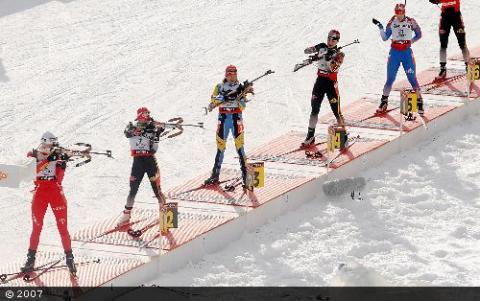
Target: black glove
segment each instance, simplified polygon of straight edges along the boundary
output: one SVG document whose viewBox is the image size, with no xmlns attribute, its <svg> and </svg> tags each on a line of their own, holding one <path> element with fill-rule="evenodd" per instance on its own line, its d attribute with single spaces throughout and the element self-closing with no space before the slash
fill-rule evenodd
<svg viewBox="0 0 480 301">
<path fill-rule="evenodd" d="M 253 83 L 251 83 L 247 80 L 245 80 L 242 85 L 241 83 L 237 89 L 237 94 L 241 94 L 244 90 L 250 86 L 253 86 Z"/>
<path fill-rule="evenodd" d="M 155 122 L 149 122 L 145 127 L 144 132 L 147 133 L 151 133 L 156 132 L 157 128 L 154 123 Z"/>
<path fill-rule="evenodd" d="M 60 156 L 57 152 L 52 152 L 47 158 L 47 160 L 51 162 L 51 161 L 55 161 L 59 160 Z"/>
<path fill-rule="evenodd" d="M 337 49 L 332 48 L 328 48 L 327 52 L 325 56 L 325 57 L 327 61 L 331 60 L 333 56 L 337 53 Z"/>
<path fill-rule="evenodd" d="M 309 60 L 309 64 L 310 63 L 314 61 L 316 61 L 320 59 L 318 55 L 316 54 L 311 56 L 310 56 L 308 60 Z"/>
<path fill-rule="evenodd" d="M 60 159 L 64 161 L 68 161 L 70 157 L 65 153 L 63 153 L 60 155 Z"/>
<path fill-rule="evenodd" d="M 383 25 L 378 20 L 374 18 L 372 18 L 372 23 L 379 27 L 379 29 L 383 29 Z"/>
<path fill-rule="evenodd" d="M 429 0 L 430 3 L 434 4 L 438 4 L 441 2 L 438 0 Z"/>
<path fill-rule="evenodd" d="M 133 126 L 132 122 L 129 122 L 129 123 L 126 128 L 124 132 L 125 136 L 128 138 L 132 137 L 133 136 L 134 136 L 135 129 L 136 129 L 134 125 Z"/>
</svg>

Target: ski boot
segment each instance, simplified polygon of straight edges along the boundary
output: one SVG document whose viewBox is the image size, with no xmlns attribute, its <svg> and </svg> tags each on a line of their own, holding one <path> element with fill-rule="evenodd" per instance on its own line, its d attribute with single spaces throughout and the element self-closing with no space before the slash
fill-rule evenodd
<svg viewBox="0 0 480 301">
<path fill-rule="evenodd" d="M 131 208 L 129 209 L 125 209 L 122 214 L 122 215 L 117 221 L 117 227 L 121 227 L 124 226 L 130 222 L 131 214 Z"/>
<path fill-rule="evenodd" d="M 35 261 L 36 259 L 35 254 L 36 256 L 36 251 L 34 250 L 30 250 L 29 248 L 27 255 L 27 260 L 24 266 L 22 267 L 21 268 L 21 272 L 25 273 L 32 272 L 34 269 Z"/>
<path fill-rule="evenodd" d="M 386 112 L 388 107 L 388 96 L 382 95 L 381 102 L 377 110 L 376 111 L 377 114 L 381 114 Z"/>
<path fill-rule="evenodd" d="M 441 65 L 439 73 L 435 78 L 435 81 L 442 81 L 446 79 L 447 75 L 447 72 L 446 65 L 447 64 L 441 63 Z"/>
<path fill-rule="evenodd" d="M 311 145 L 315 144 L 315 137 L 308 137 L 302 142 L 301 147 L 306 148 Z"/>
<path fill-rule="evenodd" d="M 424 115 L 423 99 L 421 98 L 420 98 L 417 100 L 418 110 L 419 115 L 423 117 Z"/>
<path fill-rule="evenodd" d="M 213 175 L 204 181 L 204 185 L 207 186 L 218 185 L 220 183 L 219 178 L 219 176 Z"/>
<path fill-rule="evenodd" d="M 306 148 L 311 145 L 315 144 L 315 135 L 314 137 L 315 129 L 313 128 L 308 128 L 308 132 L 305 140 L 301 143 L 301 147 L 304 148 Z"/>
<path fill-rule="evenodd" d="M 75 276 L 77 272 L 76 266 L 74 261 L 74 257 L 72 251 L 67 251 L 66 253 L 65 251 L 66 257 L 66 265 L 70 273 Z"/>
</svg>

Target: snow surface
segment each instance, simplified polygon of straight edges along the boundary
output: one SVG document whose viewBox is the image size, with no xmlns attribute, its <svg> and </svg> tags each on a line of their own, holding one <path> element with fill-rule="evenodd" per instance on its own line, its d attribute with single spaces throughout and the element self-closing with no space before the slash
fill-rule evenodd
<svg viewBox="0 0 480 301">
<path fill-rule="evenodd" d="M 232 63 L 238 66 L 240 79 L 252 78 L 271 68 L 277 73 L 255 84 L 257 95 L 245 112 L 246 151 L 292 129 L 305 129 L 310 108 L 309 99 L 316 72 L 311 67 L 292 74 L 293 65 L 304 59 L 303 48 L 324 41 L 329 28 L 336 27 L 342 32 L 341 45 L 358 37 L 362 43 L 345 50 L 347 58 L 340 75 L 340 88 L 343 104 L 353 101 L 367 93 L 380 93 L 384 83 L 388 44 L 382 42 L 370 18 L 375 17 L 385 23 L 392 13 L 394 1 L 372 1 L 213 0 L 207 1 L 87 0 L 54 1 L 40 0 L 2 0 L 0 4 L 0 130 L 0 163 L 21 162 L 28 150 L 36 146 L 42 133 L 48 129 L 58 135 L 63 143 L 90 142 L 98 149 L 111 149 L 116 159 L 99 158 L 80 168 L 69 169 L 63 184 L 69 204 L 69 227 L 72 232 L 122 210 L 127 193 L 131 161 L 123 131 L 125 124 L 134 118 L 136 107 L 147 105 L 160 121 L 179 115 L 192 122 L 205 121 L 207 130 L 191 129 L 177 139 L 164 141 L 157 156 L 161 165 L 164 190 L 211 168 L 214 159 L 216 115 L 203 116 L 202 108 L 207 102 L 213 85 L 222 78 L 224 67 Z M 373 285 L 386 283 L 405 285 L 479 285 L 479 194 L 480 172 L 477 148 L 480 144 L 479 125 L 474 120 L 466 122 L 364 174 L 368 181 L 366 190 L 354 201 L 348 196 L 313 201 L 233 243 L 227 248 L 175 273 L 160 277 L 155 283 L 182 285 Z M 30 212 L 31 184 L 26 184 L 20 189 L 0 188 L 0 257 L 5 262 L 25 257 L 31 227 Z M 422 25 L 424 38 L 414 46 L 418 71 L 437 64 L 439 42 L 437 32 L 439 10 L 427 1 L 408 1 L 408 13 Z M 480 44 L 480 6 L 477 0 L 463 0 L 462 4 L 469 46 Z M 41 242 L 59 244 L 53 216 L 48 211 Z M 150 187 L 144 182 L 137 197 L 137 201 L 152 202 Z M 459 51 L 452 33 L 449 55 Z M 231 158 L 235 151 L 229 146 L 228 154 Z M 324 105 L 321 112 L 329 113 L 329 107 Z"/>
</svg>

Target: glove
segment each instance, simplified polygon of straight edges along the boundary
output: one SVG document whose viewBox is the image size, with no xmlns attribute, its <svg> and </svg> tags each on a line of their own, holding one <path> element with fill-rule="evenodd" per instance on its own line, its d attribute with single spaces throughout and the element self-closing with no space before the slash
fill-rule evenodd
<svg viewBox="0 0 480 301">
<path fill-rule="evenodd" d="M 337 53 L 337 50 L 332 48 L 329 48 L 327 51 L 327 52 L 325 56 L 325 57 L 327 61 L 331 60 L 333 56 Z"/>
<path fill-rule="evenodd" d="M 208 111 L 210 112 L 215 108 L 215 104 L 214 103 L 210 103 L 208 106 Z"/>
<path fill-rule="evenodd" d="M 56 152 L 52 152 L 47 158 L 47 159 L 49 162 L 54 161 L 56 161 L 60 159 L 60 155 Z"/>
<path fill-rule="evenodd" d="M 63 152 L 60 156 L 60 160 L 67 161 L 70 157 L 68 154 L 64 153 Z"/>
<path fill-rule="evenodd" d="M 30 157 L 37 158 L 38 151 L 35 149 L 31 149 L 33 150 L 27 153 L 27 157 Z"/>
<path fill-rule="evenodd" d="M 378 20 L 374 18 L 372 18 L 372 23 L 376 25 L 376 27 L 377 25 L 379 29 L 383 29 L 383 25 Z"/>
<path fill-rule="evenodd" d="M 436 4 L 436 5 L 440 3 L 440 1 L 438 0 L 429 0 L 430 3 L 435 4 Z"/>
<path fill-rule="evenodd" d="M 243 84 L 239 85 L 239 94 L 243 93 L 241 92 L 249 93 L 253 93 L 253 83 L 250 83 L 247 79 Z"/>
</svg>

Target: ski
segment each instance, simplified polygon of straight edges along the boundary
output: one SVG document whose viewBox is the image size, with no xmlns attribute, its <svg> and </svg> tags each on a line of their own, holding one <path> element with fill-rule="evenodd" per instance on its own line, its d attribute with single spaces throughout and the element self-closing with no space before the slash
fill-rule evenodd
<svg viewBox="0 0 480 301">
<path fill-rule="evenodd" d="M 42 269 L 53 262 L 50 261 L 33 269 L 32 271 L 26 271 L 24 272 L 22 271 L 11 273 L 0 274 L 0 281 L 3 284 L 7 283 L 18 278 L 23 277 L 27 274 L 32 272 L 41 270 Z"/>
<path fill-rule="evenodd" d="M 319 150 L 315 151 L 312 151 L 306 150 L 305 153 L 307 159 L 311 159 L 313 160 L 323 158 L 323 154 Z"/>
<path fill-rule="evenodd" d="M 143 243 L 139 245 L 139 248 L 146 248 L 154 241 L 158 238 L 160 237 L 160 232 L 157 232 L 152 238 L 148 240 L 143 242 Z M 161 245 L 160 248 L 161 250 Z"/>
<path fill-rule="evenodd" d="M 226 185 L 221 189 L 225 192 L 234 192 L 236 188 L 237 187 L 242 184 L 243 184 L 243 179 L 240 177 L 236 179 L 236 180 L 229 184 Z"/>
<path fill-rule="evenodd" d="M 140 229 L 135 230 L 131 228 L 130 227 L 127 231 L 128 234 L 134 238 L 137 238 L 144 234 L 147 230 L 157 225 L 159 225 L 159 221 L 157 220 L 156 220 L 153 222 L 148 224 Z"/>
<path fill-rule="evenodd" d="M 355 139 L 350 143 L 344 149 L 339 151 L 337 155 L 335 155 L 332 159 L 328 161 L 328 162 L 324 165 L 328 167 L 332 163 L 339 157 L 346 152 L 356 143 L 358 138 L 361 138 L 357 136 L 357 137 L 352 139 Z"/>
<path fill-rule="evenodd" d="M 41 276 L 49 271 L 56 266 L 63 260 L 65 259 L 65 256 L 64 256 L 59 259 L 54 260 L 52 261 L 42 268 L 40 268 L 33 278 L 30 274 L 32 272 L 26 272 L 24 276 L 23 275 L 23 280 L 26 282 L 31 282 L 37 279 Z"/>
<path fill-rule="evenodd" d="M 421 85 L 420 84 L 420 88 L 426 88 L 423 92 L 427 92 L 439 87 L 442 85 L 458 80 L 466 76 L 464 75 L 466 74 L 457 74 L 459 75 L 455 75 L 449 78 L 445 78 L 439 79 L 436 78 L 431 81 L 431 82 Z M 432 87 L 427 87 L 430 86 Z"/>
<path fill-rule="evenodd" d="M 296 152 L 303 151 L 309 151 L 309 150 L 314 148 L 320 145 L 325 144 L 327 143 L 326 139 L 325 141 L 318 142 L 314 144 L 308 145 L 302 145 L 295 149 L 291 151 L 286 152 L 276 156 L 277 157 L 288 155 Z"/>
<path fill-rule="evenodd" d="M 11 273 L 7 274 L 4 274 L 0 275 L 0 280 L 2 284 L 7 284 L 7 283 L 19 278 L 23 278 L 26 274 L 28 272 L 24 272 L 20 271 L 20 272 Z"/>
<path fill-rule="evenodd" d="M 131 226 L 146 220 L 148 218 L 145 218 L 129 222 L 122 225 L 118 225 L 116 226 L 112 229 L 107 230 L 104 232 L 86 241 L 84 244 L 87 243 L 91 242 L 106 235 L 116 232 L 123 231 L 128 231 L 131 227 Z"/>
<path fill-rule="evenodd" d="M 33 271 L 40 271 L 33 276 L 33 277 L 29 274 L 33 272 L 26 272 L 24 276 L 23 275 L 23 280 L 26 282 L 30 282 L 34 281 L 44 274 L 50 271 L 59 269 L 67 267 L 69 270 L 70 276 L 74 278 L 77 278 L 76 271 L 71 271 L 66 264 L 62 265 L 58 265 L 58 264 L 67 257 L 64 256 L 60 258 L 60 259 L 52 261 L 42 268 L 38 268 Z M 74 266 L 84 265 L 90 263 L 100 263 L 100 259 L 94 259 L 96 260 L 86 261 L 76 265 Z"/>
<path fill-rule="evenodd" d="M 377 117 L 381 117 L 395 110 L 401 108 L 398 106 L 391 108 L 383 112 L 376 112 L 373 114 L 360 120 L 353 123 L 346 123 L 346 125 L 350 126 L 354 126 L 366 121 Z"/>
<path fill-rule="evenodd" d="M 227 183 L 231 181 L 235 181 L 242 177 L 235 177 L 224 180 L 217 182 L 219 183 L 211 184 L 202 184 L 194 188 L 181 192 L 169 197 L 173 198 L 177 197 L 181 195 L 196 191 L 203 189 L 205 189 L 219 186 L 222 184 Z"/>
</svg>

